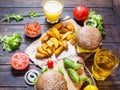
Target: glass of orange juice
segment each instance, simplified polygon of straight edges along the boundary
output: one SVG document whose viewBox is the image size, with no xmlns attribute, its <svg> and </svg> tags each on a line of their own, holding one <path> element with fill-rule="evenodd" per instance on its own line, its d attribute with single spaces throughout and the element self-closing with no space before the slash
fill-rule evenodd
<svg viewBox="0 0 120 90">
<path fill-rule="evenodd" d="M 105 80 L 114 70 L 119 64 L 119 59 L 117 55 L 115 54 L 116 53 L 111 50 L 107 49 L 100 49 L 100 50 L 96 52 L 94 59 L 94 62 L 92 66 L 92 73 L 93 77 L 97 80 Z"/>
<path fill-rule="evenodd" d="M 55 23 L 58 22 L 59 19 L 62 13 L 64 6 L 63 0 L 43 0 L 42 7 L 43 7 L 43 11 L 46 17 L 47 21 L 51 23 Z"/>
</svg>

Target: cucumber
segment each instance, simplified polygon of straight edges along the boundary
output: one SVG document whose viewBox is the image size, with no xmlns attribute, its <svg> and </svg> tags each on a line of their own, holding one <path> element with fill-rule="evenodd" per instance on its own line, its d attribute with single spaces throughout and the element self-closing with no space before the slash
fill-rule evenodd
<svg viewBox="0 0 120 90">
<path fill-rule="evenodd" d="M 68 68 L 78 69 L 82 67 L 82 65 L 75 62 L 70 59 L 64 58 L 63 62 L 65 67 Z"/>
<path fill-rule="evenodd" d="M 76 70 L 71 68 L 68 68 L 67 70 L 68 74 L 74 83 L 79 83 L 80 82 L 80 78 Z"/>
</svg>

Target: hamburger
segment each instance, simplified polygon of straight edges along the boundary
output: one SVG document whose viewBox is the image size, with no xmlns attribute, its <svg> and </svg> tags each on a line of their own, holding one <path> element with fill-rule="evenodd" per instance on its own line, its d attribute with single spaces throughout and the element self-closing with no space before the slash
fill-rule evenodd
<svg viewBox="0 0 120 90">
<path fill-rule="evenodd" d="M 82 27 L 77 31 L 75 36 L 75 40 L 77 44 L 76 46 L 77 50 L 77 53 L 87 53 L 96 52 L 99 48 L 100 44 L 102 40 L 102 36 L 100 32 L 97 28 L 90 26 L 86 26 Z"/>
<path fill-rule="evenodd" d="M 49 70 L 40 75 L 38 79 L 37 78 L 36 90 L 67 90 L 67 84 L 64 78 L 64 76 L 57 71 L 53 70 Z"/>
</svg>

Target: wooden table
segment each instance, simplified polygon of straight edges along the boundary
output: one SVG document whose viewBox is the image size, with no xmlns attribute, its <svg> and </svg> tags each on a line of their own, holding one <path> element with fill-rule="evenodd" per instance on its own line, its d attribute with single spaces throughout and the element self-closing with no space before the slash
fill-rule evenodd
<svg viewBox="0 0 120 90">
<path fill-rule="evenodd" d="M 5 22 L 0 23 L 0 34 L 5 35 L 10 35 L 17 32 L 21 34 L 22 38 L 22 42 L 18 50 L 15 51 L 10 53 L 5 51 L 3 51 L 1 43 L 0 46 L 0 53 L 4 54 L 2 55 L 4 56 L 0 56 L 0 90 L 34 90 L 34 87 L 28 86 L 24 81 L 24 74 L 30 69 L 35 69 L 39 70 L 38 66 L 37 68 L 33 63 L 30 63 L 29 67 L 26 70 L 22 71 L 16 71 L 12 69 L 11 68 L 10 61 L 10 57 L 16 52 L 23 52 L 27 47 L 29 45 L 35 40 L 38 38 L 32 39 L 31 39 L 25 36 L 24 33 L 24 26 L 26 23 L 35 21 L 41 24 L 42 28 L 41 34 L 42 34 L 47 31 L 46 30 L 52 26 L 51 24 L 47 23 L 44 15 L 42 9 L 41 4 L 42 0 L 0 0 L 0 19 L 1 19 L 6 16 L 5 15 L 9 13 L 12 14 L 14 13 L 17 14 L 21 13 L 22 14 L 25 16 L 24 20 L 19 22 L 13 21 L 9 23 Z M 76 5 L 81 4 L 86 5 L 89 9 L 93 9 L 97 13 L 102 15 L 103 17 L 104 28 L 106 32 L 106 36 L 103 39 L 103 43 L 102 47 L 109 48 L 115 51 L 119 56 L 120 58 L 120 29 L 119 31 L 120 25 L 120 9 L 119 11 L 120 4 L 120 0 L 64 0 L 65 7 L 61 17 L 62 20 L 66 15 L 73 17 L 72 12 L 73 9 Z M 98 86 L 100 90 L 119 90 L 120 88 L 120 65 L 113 74 L 108 77 L 105 81 L 96 81 Z M 38 17 L 31 19 L 28 18 L 27 15 L 29 11 L 36 11 L 36 12 L 40 11 L 41 13 L 41 17 Z M 93 59 L 93 57 L 90 57 L 86 62 L 87 65 L 90 69 Z M 7 32 L 6 30 L 7 28 Z"/>
</svg>

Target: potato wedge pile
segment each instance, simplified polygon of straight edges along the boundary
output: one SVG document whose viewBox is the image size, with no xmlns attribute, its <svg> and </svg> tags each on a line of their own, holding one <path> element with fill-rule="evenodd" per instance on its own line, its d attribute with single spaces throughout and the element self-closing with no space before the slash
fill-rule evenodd
<svg viewBox="0 0 120 90">
<path fill-rule="evenodd" d="M 37 59 L 44 58 L 48 57 L 55 53 L 56 57 L 57 56 L 64 50 L 67 50 L 68 48 L 68 40 L 73 46 L 75 42 L 74 39 L 75 38 L 74 33 L 75 29 L 72 23 L 71 22 L 67 22 L 64 26 L 62 22 L 60 22 L 54 26 L 47 31 L 41 38 L 41 44 L 42 42 L 41 46 L 38 46 L 37 49 L 36 57 Z"/>
</svg>

